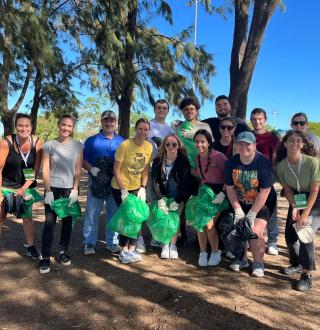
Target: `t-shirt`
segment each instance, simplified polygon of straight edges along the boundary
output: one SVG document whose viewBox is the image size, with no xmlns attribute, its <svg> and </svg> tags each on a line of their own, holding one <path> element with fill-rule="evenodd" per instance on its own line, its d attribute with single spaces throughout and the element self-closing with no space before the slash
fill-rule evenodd
<svg viewBox="0 0 320 330">
<path fill-rule="evenodd" d="M 273 157 L 280 142 L 278 137 L 267 130 L 265 133 L 261 134 L 256 134 L 253 132 L 256 138 L 256 142 L 257 150 L 260 152 L 272 162 L 273 161 Z"/>
<path fill-rule="evenodd" d="M 82 152 L 83 146 L 81 142 L 70 139 L 69 141 L 62 143 L 57 140 L 48 141 L 44 144 L 43 149 L 44 154 L 49 154 L 50 158 L 50 186 L 60 188 L 72 188 L 74 183 L 75 170 L 78 157 L 79 153 Z"/>
<path fill-rule="evenodd" d="M 317 158 L 306 155 L 302 155 L 302 160 L 300 173 L 298 176 L 298 165 L 290 165 L 295 174 L 299 178 L 300 188 L 300 192 L 310 192 L 310 184 L 316 182 L 320 182 L 320 168 L 319 161 Z M 276 165 L 276 169 L 277 179 L 282 185 L 286 185 L 297 191 L 297 181 L 295 177 L 292 173 L 288 165 L 287 158 L 285 158 Z"/>
<path fill-rule="evenodd" d="M 112 139 L 105 136 L 101 130 L 99 133 L 95 135 L 90 137 L 85 141 L 84 146 L 84 154 L 83 156 L 84 160 L 88 161 L 92 166 L 96 166 L 96 159 L 100 157 L 108 157 L 114 160 L 114 154 L 118 147 L 125 139 L 115 133 Z"/>
<path fill-rule="evenodd" d="M 141 185 L 141 176 L 144 169 L 152 160 L 152 150 L 153 148 L 150 142 L 146 141 L 140 146 L 136 145 L 133 138 L 131 138 L 126 140 L 120 145 L 115 154 L 115 160 L 121 162 L 121 166 L 120 171 L 121 179 L 124 185 L 127 190 L 133 190 L 138 189 Z M 111 182 L 111 186 L 115 189 L 120 189 L 120 188 L 114 176 Z"/>
<path fill-rule="evenodd" d="M 209 125 L 213 135 L 214 140 L 216 141 L 221 139 L 221 134 L 219 129 L 220 123 L 220 119 L 217 117 L 213 117 L 203 120 L 202 122 L 206 123 Z M 251 130 L 244 121 L 240 120 L 242 119 L 237 118 L 236 121 L 236 128 L 234 134 L 236 138 L 238 134 L 244 131 L 251 131 Z"/>
<path fill-rule="evenodd" d="M 225 169 L 225 183 L 229 186 L 235 186 L 235 190 L 239 200 L 243 204 L 252 205 L 261 188 L 264 189 L 269 188 L 273 189 L 273 175 L 271 162 L 264 156 L 261 153 L 257 152 L 253 160 L 250 164 L 243 164 L 240 159 L 239 153 L 227 161 Z"/>
<path fill-rule="evenodd" d="M 213 144 L 213 149 L 214 149 L 222 153 L 229 159 L 233 156 L 234 145 L 233 138 L 229 145 L 225 146 L 221 144 L 220 140 L 215 140 Z"/>
<path fill-rule="evenodd" d="M 224 184 L 224 173 L 225 165 L 227 158 L 223 153 L 213 150 L 209 153 L 208 158 L 206 155 L 205 157 L 197 156 L 195 161 L 196 165 L 195 169 L 197 176 L 203 179 L 204 183 L 213 184 Z M 202 171 L 200 171 L 200 165 Z M 200 164 L 198 163 L 200 159 Z M 209 160 L 209 165 L 207 164 Z"/>
</svg>

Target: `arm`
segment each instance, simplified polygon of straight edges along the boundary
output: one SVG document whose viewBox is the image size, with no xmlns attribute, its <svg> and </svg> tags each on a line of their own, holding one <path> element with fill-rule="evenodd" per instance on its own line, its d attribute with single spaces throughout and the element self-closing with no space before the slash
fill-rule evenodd
<svg viewBox="0 0 320 330">
<path fill-rule="evenodd" d="M 77 160 L 75 169 L 75 173 L 73 189 L 74 191 L 78 191 L 81 175 L 81 170 L 83 162 L 83 152 L 80 148 Z"/>
<path fill-rule="evenodd" d="M 319 183 L 317 182 L 313 182 L 315 183 L 311 183 L 310 190 L 310 192 L 307 203 L 307 208 L 303 210 L 299 218 L 299 221 L 301 225 L 305 225 L 307 221 L 307 219 L 316 200 L 318 195 L 319 189 Z"/>
<path fill-rule="evenodd" d="M 118 185 L 121 190 L 126 189 L 126 188 L 123 183 L 121 177 L 121 172 L 122 162 L 115 160 L 114 165 L 114 175 Z"/>
<path fill-rule="evenodd" d="M 144 169 L 141 176 L 141 186 L 146 187 L 148 181 L 149 171 L 150 166 L 151 165 L 147 164 Z"/>
<path fill-rule="evenodd" d="M 235 209 L 241 208 L 241 206 L 238 197 L 236 193 L 235 188 L 232 184 L 232 186 L 226 185 L 226 190 L 228 198 L 232 207 Z"/>
<path fill-rule="evenodd" d="M 9 153 L 9 148 L 8 144 L 6 140 L 2 139 L 2 140 L 0 143 L 0 210 L 1 208 L 1 203 L 3 199 L 2 192 L 2 172 L 6 162 L 7 157 Z"/>
<path fill-rule="evenodd" d="M 163 197 L 160 188 L 160 183 L 158 179 L 158 171 L 161 170 L 161 166 L 159 169 L 159 166 L 158 166 L 154 163 L 159 160 L 154 160 L 153 163 L 151 173 L 152 184 L 154 191 L 156 195 L 157 200 L 161 199 Z"/>
<path fill-rule="evenodd" d="M 50 155 L 46 152 L 44 152 L 43 157 L 42 171 L 43 173 L 43 180 L 46 192 L 50 192 L 51 191 L 50 184 Z"/>
<path fill-rule="evenodd" d="M 269 194 L 271 190 L 271 186 L 270 188 L 265 188 L 263 189 L 261 188 L 255 199 L 255 200 L 250 210 L 256 213 L 258 213 L 262 208 L 264 206 Z"/>
</svg>

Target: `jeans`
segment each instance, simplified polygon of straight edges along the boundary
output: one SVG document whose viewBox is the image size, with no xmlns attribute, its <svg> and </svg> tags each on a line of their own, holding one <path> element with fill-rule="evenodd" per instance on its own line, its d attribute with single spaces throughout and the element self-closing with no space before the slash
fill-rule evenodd
<svg viewBox="0 0 320 330">
<path fill-rule="evenodd" d="M 51 247 L 54 235 L 55 228 L 57 216 L 55 212 L 51 208 L 49 204 L 45 204 L 45 220 L 44 227 L 42 235 L 42 248 L 41 252 L 43 258 L 49 259 L 51 254 Z M 67 217 L 62 219 L 62 223 L 60 236 L 59 249 L 66 252 L 68 248 L 72 230 L 72 217 Z M 67 198 L 69 197 L 72 188 L 61 188 L 51 187 L 52 193 L 53 191 L 54 199 Z"/>
<path fill-rule="evenodd" d="M 106 225 L 115 213 L 118 207 L 111 193 L 105 198 L 99 198 L 92 195 L 90 187 L 91 183 L 91 178 L 89 177 L 87 193 L 87 201 L 85 214 L 84 219 L 84 225 L 83 229 L 84 241 L 85 244 L 91 244 L 94 246 L 96 245 L 98 238 L 99 219 L 102 209 L 104 202 L 106 202 Z M 108 245 L 118 244 L 118 233 L 110 231 L 105 227 L 105 240 Z"/>
<path fill-rule="evenodd" d="M 267 224 L 267 234 L 268 238 L 267 245 L 269 246 L 273 244 L 276 244 L 278 240 L 279 230 L 279 226 L 277 212 L 277 202 L 274 209 L 274 210 Z"/>
</svg>

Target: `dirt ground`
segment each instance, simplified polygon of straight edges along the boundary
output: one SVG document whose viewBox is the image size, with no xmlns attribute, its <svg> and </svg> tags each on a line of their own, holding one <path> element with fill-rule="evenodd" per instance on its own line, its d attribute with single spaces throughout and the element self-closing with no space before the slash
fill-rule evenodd
<svg viewBox="0 0 320 330">
<path fill-rule="evenodd" d="M 83 256 L 82 221 L 78 222 L 74 228 L 69 252 L 72 257 L 72 266 L 64 267 L 54 261 L 51 272 L 43 275 L 39 274 L 36 268 L 37 263 L 24 256 L 24 238 L 22 224 L 11 217 L 6 221 L 3 235 L 0 241 L 0 329 L 151 329 L 265 329 L 270 328 L 293 329 L 320 329 L 320 285 L 319 272 L 314 273 L 314 288 L 308 293 L 301 293 L 293 290 L 290 278 L 279 273 L 280 267 L 288 264 L 287 253 L 283 236 L 285 214 L 288 204 L 280 198 L 279 211 L 281 230 L 279 248 L 279 256 L 265 256 L 265 277 L 260 279 L 250 277 L 247 271 L 233 272 L 228 270 L 229 261 L 225 260 L 217 267 L 201 269 L 197 266 L 197 253 L 194 247 L 195 232 L 189 231 L 189 244 L 180 253 L 180 259 L 176 261 L 160 259 L 158 250 L 149 250 L 142 262 L 131 265 L 124 265 L 119 262 L 116 256 L 106 251 L 103 241 L 99 242 L 97 254 L 93 256 Z M 40 248 L 43 223 L 43 206 L 39 202 L 34 212 L 36 236 L 36 245 Z M 81 202 L 84 207 L 86 190 L 85 181 L 82 181 Z M 60 227 L 59 223 L 56 228 L 53 252 L 57 245 Z M 100 238 L 103 239 L 103 231 L 104 225 L 103 214 L 101 219 Z M 317 260 L 319 265 L 319 244 L 317 244 Z"/>
</svg>

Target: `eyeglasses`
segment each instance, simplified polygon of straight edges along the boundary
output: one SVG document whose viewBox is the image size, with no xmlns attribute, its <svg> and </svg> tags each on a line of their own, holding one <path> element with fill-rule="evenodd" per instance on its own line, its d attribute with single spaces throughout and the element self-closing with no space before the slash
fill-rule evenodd
<svg viewBox="0 0 320 330">
<path fill-rule="evenodd" d="M 174 142 L 172 143 L 166 143 L 165 145 L 166 147 L 170 147 L 170 146 L 174 147 L 174 148 L 178 146 L 178 144 Z"/>
<path fill-rule="evenodd" d="M 292 121 L 292 125 L 295 126 L 300 125 L 301 126 L 305 126 L 306 125 L 306 121 Z"/>
<path fill-rule="evenodd" d="M 234 127 L 235 126 L 225 125 L 220 125 L 220 128 L 221 130 L 228 129 L 229 131 L 233 129 Z"/>
</svg>

